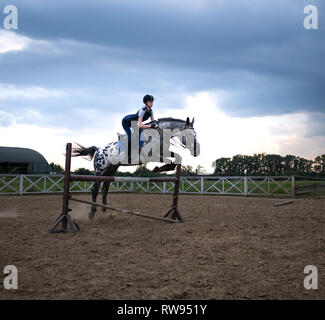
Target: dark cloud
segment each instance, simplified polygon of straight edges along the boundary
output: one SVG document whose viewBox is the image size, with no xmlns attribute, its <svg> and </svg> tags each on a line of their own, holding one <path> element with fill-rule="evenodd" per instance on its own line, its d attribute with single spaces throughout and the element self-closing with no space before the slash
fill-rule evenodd
<svg viewBox="0 0 325 320">
<path fill-rule="evenodd" d="M 222 90 L 227 94 L 221 96 L 221 106 L 229 114 L 243 117 L 247 116 L 289 113 L 301 111 L 324 112 L 325 93 L 322 87 L 325 79 L 324 56 L 325 51 L 323 22 L 325 5 L 318 1 L 296 1 L 288 3 L 279 0 L 267 1 L 203 1 L 199 3 L 195 1 L 162 1 L 159 5 L 158 1 L 83 1 L 77 0 L 45 2 L 40 0 L 10 1 L 19 8 L 19 33 L 34 39 L 50 41 L 59 51 L 43 49 L 4 54 L 0 62 L 0 82 L 22 85 L 35 85 L 59 89 L 68 92 L 69 99 L 63 97 L 34 102 L 31 106 L 44 112 L 71 110 L 78 107 L 95 108 L 103 111 L 118 108 L 122 113 L 139 106 L 143 94 L 149 92 L 157 96 L 163 107 L 181 107 L 186 95 L 194 92 Z M 303 27 L 303 7 L 308 4 L 316 4 L 319 10 L 320 30 L 306 31 Z M 9 101 L 6 108 L 11 108 Z"/>
<path fill-rule="evenodd" d="M 325 113 L 317 112 L 319 113 L 310 113 L 308 116 L 308 122 L 309 124 L 308 129 L 308 133 L 306 134 L 306 138 L 320 137 L 320 136 L 324 137 L 325 135 Z M 325 150 L 324 150 L 322 154 L 324 154 L 325 152 Z"/>
</svg>

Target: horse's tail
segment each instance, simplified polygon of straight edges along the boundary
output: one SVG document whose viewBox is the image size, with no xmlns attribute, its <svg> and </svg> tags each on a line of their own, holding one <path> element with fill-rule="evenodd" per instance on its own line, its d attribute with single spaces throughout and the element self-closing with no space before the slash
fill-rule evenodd
<svg viewBox="0 0 325 320">
<path fill-rule="evenodd" d="M 87 158 L 85 159 L 92 160 L 94 156 L 94 155 L 98 149 L 96 146 L 92 146 L 88 148 L 86 148 L 77 143 L 78 147 L 73 147 L 72 150 L 72 156 L 75 157 L 80 156 L 84 156 Z"/>
</svg>

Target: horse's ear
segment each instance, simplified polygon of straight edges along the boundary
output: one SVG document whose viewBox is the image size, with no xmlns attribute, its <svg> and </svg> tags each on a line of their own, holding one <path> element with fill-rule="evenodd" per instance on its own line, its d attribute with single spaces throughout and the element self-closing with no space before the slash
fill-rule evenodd
<svg viewBox="0 0 325 320">
<path fill-rule="evenodd" d="M 186 121 L 186 125 L 189 125 L 190 123 L 189 117 L 187 117 Z"/>
<path fill-rule="evenodd" d="M 194 122 L 194 116 L 191 122 L 191 126 L 193 126 Z"/>
</svg>

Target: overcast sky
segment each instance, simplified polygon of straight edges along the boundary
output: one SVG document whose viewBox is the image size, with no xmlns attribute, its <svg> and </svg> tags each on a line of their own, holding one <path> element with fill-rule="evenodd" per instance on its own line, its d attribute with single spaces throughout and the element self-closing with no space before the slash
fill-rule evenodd
<svg viewBox="0 0 325 320">
<path fill-rule="evenodd" d="M 325 8 L 324 1 L 236 0 L 163 0 L 159 1 L 139 0 L 98 1 L 70 0 L 46 1 L 42 0 L 0 1 L 0 20 L 4 19 L 3 7 L 8 3 L 18 8 L 18 30 L 9 31 L 0 26 L 0 145 L 32 148 L 42 153 L 49 162 L 64 164 L 65 142 L 76 141 L 83 145 L 96 145 L 100 147 L 117 139 L 117 132 L 123 132 L 121 121 L 126 114 L 135 113 L 142 105 L 142 97 L 148 93 L 155 96 L 154 110 L 156 118 L 162 117 L 195 118 L 195 127 L 201 147 L 201 157 L 184 159 L 185 164 L 202 165 L 210 172 L 212 161 L 220 157 L 264 152 L 284 155 L 291 154 L 311 159 L 325 152 L 325 80 L 324 57 L 325 53 L 324 34 Z M 304 7 L 310 4 L 318 7 L 318 30 L 306 30 L 303 23 L 305 18 Z M 74 160 L 72 168 L 83 167 L 92 168 L 92 164 L 83 159 Z"/>
</svg>

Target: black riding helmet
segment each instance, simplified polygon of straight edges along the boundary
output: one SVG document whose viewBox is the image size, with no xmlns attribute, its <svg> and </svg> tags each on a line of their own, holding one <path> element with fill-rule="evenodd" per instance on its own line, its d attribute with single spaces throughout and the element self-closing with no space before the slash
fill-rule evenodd
<svg viewBox="0 0 325 320">
<path fill-rule="evenodd" d="M 144 96 L 143 99 L 143 103 L 145 104 L 149 101 L 154 101 L 154 97 L 152 95 L 148 95 L 148 94 Z"/>
</svg>

